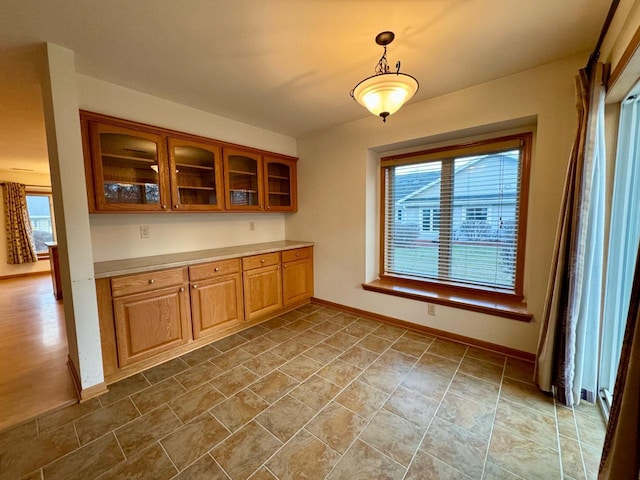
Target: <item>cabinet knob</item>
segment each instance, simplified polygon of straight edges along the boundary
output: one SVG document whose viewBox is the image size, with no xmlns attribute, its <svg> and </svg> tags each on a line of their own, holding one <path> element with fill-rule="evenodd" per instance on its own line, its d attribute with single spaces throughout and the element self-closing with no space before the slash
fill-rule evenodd
<svg viewBox="0 0 640 480">
<path fill-rule="evenodd" d="M 285 264 L 283 264 L 283 268 L 287 268 L 287 265 Z"/>
<path fill-rule="evenodd" d="M 299 253 L 296 253 L 295 256 L 298 257 L 299 257 Z"/>
<path fill-rule="evenodd" d="M 186 291 L 185 290 L 185 288 L 184 287 L 180 287 L 179 291 L 182 292 Z"/>
<path fill-rule="evenodd" d="M 280 266 L 278 264 L 277 269 L 278 270 L 280 270 Z"/>
<path fill-rule="evenodd" d="M 263 259 L 259 261 L 262 263 L 260 264 L 264 264 L 265 262 L 265 260 Z"/>
<path fill-rule="evenodd" d="M 173 208 L 178 209 L 179 207 L 179 205 L 177 204 L 173 206 L 175 207 Z"/>
<path fill-rule="evenodd" d="M 193 289 L 197 289 L 198 287 L 197 283 L 196 285 L 195 283 L 193 286 Z"/>
<path fill-rule="evenodd" d="M 166 204 L 162 204 L 161 207 L 162 209 L 166 209 L 167 207 L 167 205 Z"/>
<path fill-rule="evenodd" d="M 215 267 L 214 271 L 217 272 L 221 271 L 220 270 L 220 268 L 219 267 Z"/>
<path fill-rule="evenodd" d="M 270 209 L 270 206 L 265 207 L 268 209 Z"/>
<path fill-rule="evenodd" d="M 155 280 L 153 279 L 151 279 L 147 282 L 150 284 L 154 284 L 155 282 Z"/>
</svg>

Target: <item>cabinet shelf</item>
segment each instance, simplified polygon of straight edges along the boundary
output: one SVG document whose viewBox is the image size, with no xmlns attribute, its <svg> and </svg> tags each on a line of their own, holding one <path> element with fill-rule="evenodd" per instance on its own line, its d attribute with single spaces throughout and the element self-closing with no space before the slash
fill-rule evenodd
<svg viewBox="0 0 640 480">
<path fill-rule="evenodd" d="M 180 163 L 176 163 L 176 167 L 178 167 L 188 169 L 200 170 L 213 171 L 215 167 L 197 165 L 191 164 Z"/>
<path fill-rule="evenodd" d="M 288 192 L 268 192 L 269 195 L 275 195 L 286 196 L 290 196 L 290 193 Z"/>
<path fill-rule="evenodd" d="M 232 192 L 253 193 L 257 193 L 257 190 L 241 189 L 234 189 L 232 188 L 228 190 Z"/>
<path fill-rule="evenodd" d="M 283 176 L 269 175 L 268 176 L 269 179 L 279 180 L 283 180 L 290 181 L 290 177 Z"/>
<path fill-rule="evenodd" d="M 178 188 L 181 189 L 197 190 L 216 191 L 215 187 L 197 186 L 179 185 Z"/>
<path fill-rule="evenodd" d="M 242 171 L 236 170 L 231 170 L 230 168 L 229 173 L 239 175 L 244 175 L 257 176 L 257 172 Z"/>
<path fill-rule="evenodd" d="M 106 153 L 103 153 L 102 156 L 103 159 L 109 158 L 117 160 L 129 161 L 145 163 L 152 164 L 157 163 L 157 159 L 152 159 L 122 155 Z"/>
<path fill-rule="evenodd" d="M 105 179 L 104 184 L 112 185 L 133 186 L 157 186 L 158 184 L 154 182 L 138 182 L 140 181 L 117 180 Z"/>
</svg>

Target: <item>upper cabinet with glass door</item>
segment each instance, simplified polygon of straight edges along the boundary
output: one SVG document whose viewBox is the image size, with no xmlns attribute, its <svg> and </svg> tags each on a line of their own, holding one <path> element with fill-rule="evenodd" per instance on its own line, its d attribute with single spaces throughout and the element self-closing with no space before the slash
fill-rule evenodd
<svg viewBox="0 0 640 480">
<path fill-rule="evenodd" d="M 168 209 L 168 177 L 166 171 L 166 153 L 163 135 L 103 123 L 89 122 L 89 128 L 91 137 L 93 177 L 93 188 L 95 192 L 95 209 L 99 211 L 161 211 Z"/>
<path fill-rule="evenodd" d="M 80 115 L 85 162 L 89 209 L 91 213 L 112 212 L 209 212 L 213 211 L 290 212 L 297 211 L 296 158 L 234 145 L 206 138 L 88 112 L 81 111 Z"/>
<path fill-rule="evenodd" d="M 260 211 L 264 210 L 263 188 L 263 179 L 262 158 L 260 154 L 248 151 L 236 149 L 224 149 L 225 188 L 226 190 L 226 210 L 253 211 Z"/>
<path fill-rule="evenodd" d="M 288 159 L 268 156 L 264 156 L 263 160 L 264 166 L 265 194 L 265 207 L 267 211 L 297 211 L 297 194 L 296 161 L 293 159 Z"/>
<path fill-rule="evenodd" d="M 220 155 L 221 148 L 214 144 L 197 142 L 175 138 L 168 138 L 170 168 L 172 209 L 176 210 L 193 211 L 201 211 L 222 210 L 224 206 L 224 198 L 222 186 L 222 163 Z"/>
</svg>

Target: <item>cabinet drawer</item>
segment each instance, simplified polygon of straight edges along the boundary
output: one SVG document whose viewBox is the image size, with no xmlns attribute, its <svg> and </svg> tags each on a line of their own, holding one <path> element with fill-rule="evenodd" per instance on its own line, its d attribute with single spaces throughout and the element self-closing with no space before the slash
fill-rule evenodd
<svg viewBox="0 0 640 480">
<path fill-rule="evenodd" d="M 187 281 L 187 268 L 163 270 L 160 271 L 114 278 L 111 281 L 112 293 L 113 297 L 116 297 L 138 293 L 142 293 L 167 287 L 181 285 Z"/>
<path fill-rule="evenodd" d="M 283 263 L 311 257 L 311 247 L 307 247 L 303 248 L 296 249 L 283 251 L 282 254 L 282 261 Z"/>
<path fill-rule="evenodd" d="M 276 265 L 280 263 L 280 252 L 274 252 L 276 253 L 271 253 L 242 258 L 243 270 L 251 270 L 257 268 L 269 266 Z"/>
<path fill-rule="evenodd" d="M 209 278 L 213 278 L 232 273 L 240 272 L 240 259 L 231 259 L 229 260 L 225 260 L 203 264 L 189 267 L 189 275 L 190 281 L 198 281 Z"/>
</svg>

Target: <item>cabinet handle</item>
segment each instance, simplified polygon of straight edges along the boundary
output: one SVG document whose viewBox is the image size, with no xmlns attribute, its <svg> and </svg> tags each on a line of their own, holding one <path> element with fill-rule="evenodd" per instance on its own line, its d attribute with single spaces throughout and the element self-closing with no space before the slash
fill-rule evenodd
<svg viewBox="0 0 640 480">
<path fill-rule="evenodd" d="M 155 282 L 155 280 L 153 279 L 151 279 L 147 282 L 150 284 L 154 284 Z"/>
<path fill-rule="evenodd" d="M 221 271 L 220 270 L 220 268 L 219 267 L 215 267 L 214 271 L 217 272 Z"/>
<path fill-rule="evenodd" d="M 184 287 L 180 287 L 179 291 L 182 292 L 186 291 L 185 290 L 185 288 Z"/>
<path fill-rule="evenodd" d="M 195 283 L 193 286 L 193 289 L 197 289 L 198 287 L 197 283 L 196 285 Z"/>
<path fill-rule="evenodd" d="M 166 204 L 162 204 L 161 207 L 162 209 L 166 209 L 167 207 L 167 205 Z"/>
</svg>

